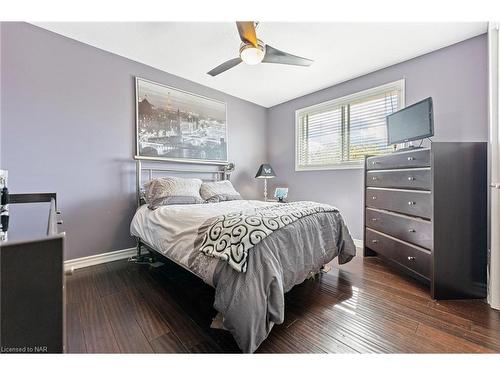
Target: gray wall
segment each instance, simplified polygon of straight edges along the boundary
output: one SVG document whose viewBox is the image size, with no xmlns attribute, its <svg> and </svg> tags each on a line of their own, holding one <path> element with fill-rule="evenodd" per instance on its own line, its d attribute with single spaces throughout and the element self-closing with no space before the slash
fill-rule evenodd
<svg viewBox="0 0 500 375">
<path fill-rule="evenodd" d="M 484 35 L 293 100 L 267 109 L 155 69 L 24 23 L 1 23 L 1 85 L 0 152 L 1 168 L 9 170 L 10 189 L 15 192 L 54 191 L 58 193 L 68 238 L 66 258 L 70 259 L 134 246 L 129 235 L 129 224 L 134 211 L 134 126 L 135 110 L 133 77 L 139 76 L 227 102 L 229 133 L 229 157 L 238 166 L 232 180 L 246 198 L 261 197 L 262 185 L 253 178 L 258 165 L 267 159 L 279 175 L 269 186 L 289 186 L 291 199 L 309 199 L 333 204 L 340 208 L 355 238 L 362 239 L 362 170 L 346 170 L 294 172 L 294 113 L 296 109 L 339 97 L 402 78 L 406 78 L 406 103 L 410 104 L 428 96 L 433 96 L 435 108 L 435 141 L 487 141 L 487 41 Z"/>
<path fill-rule="evenodd" d="M 429 96 L 433 96 L 435 117 L 435 141 L 488 141 L 487 104 L 487 38 L 485 34 L 451 46 L 325 89 L 270 108 L 267 114 L 268 160 L 272 165 L 278 177 L 272 181 L 271 189 L 278 185 L 290 187 L 290 199 L 316 200 L 336 205 L 342 212 L 354 238 L 362 239 L 362 202 L 363 173 L 360 169 L 320 171 L 308 171 L 296 172 L 294 162 L 294 115 L 295 110 L 400 79 L 406 78 L 406 104 L 408 105 Z"/>
<path fill-rule="evenodd" d="M 254 198 L 260 195 L 261 186 L 253 177 L 258 167 L 266 157 L 265 139 L 266 109 L 212 89 L 24 23 L 3 23 L 1 35 L 1 167 L 9 170 L 9 187 L 12 192 L 54 191 L 58 193 L 59 204 L 64 216 L 64 229 L 67 233 L 67 259 L 76 258 L 134 246 L 129 234 L 129 225 L 135 209 L 135 165 L 133 161 L 135 136 L 135 115 L 134 76 L 142 77 L 226 102 L 229 134 L 229 158 L 236 163 L 237 171 L 231 178 L 244 197 Z"/>
</svg>

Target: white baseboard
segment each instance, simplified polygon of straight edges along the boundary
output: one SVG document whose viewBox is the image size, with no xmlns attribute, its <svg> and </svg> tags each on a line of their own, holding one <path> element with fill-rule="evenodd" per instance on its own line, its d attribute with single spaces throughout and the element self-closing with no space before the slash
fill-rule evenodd
<svg viewBox="0 0 500 375">
<path fill-rule="evenodd" d="M 68 260 L 64 262 L 65 271 L 70 271 L 82 268 L 105 263 L 123 259 L 128 258 L 136 254 L 136 247 L 99 254 L 80 258 Z M 358 248 L 364 248 L 363 240 L 353 239 L 354 244 Z"/>
<path fill-rule="evenodd" d="M 364 241 L 359 239 L 353 239 L 354 245 L 355 243 L 356 248 L 363 248 L 364 246 Z"/>
<path fill-rule="evenodd" d="M 100 254 L 96 255 L 73 259 L 65 261 L 64 264 L 65 271 L 71 271 L 77 269 L 91 266 L 114 261 L 123 259 L 128 258 L 136 254 L 136 248 L 135 247 Z"/>
</svg>

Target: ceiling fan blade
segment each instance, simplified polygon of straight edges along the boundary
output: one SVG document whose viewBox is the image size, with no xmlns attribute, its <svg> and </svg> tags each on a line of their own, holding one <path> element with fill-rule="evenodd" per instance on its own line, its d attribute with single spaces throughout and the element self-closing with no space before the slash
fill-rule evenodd
<svg viewBox="0 0 500 375">
<path fill-rule="evenodd" d="M 293 55 L 279 50 L 271 46 L 266 45 L 266 50 L 265 55 L 262 61 L 264 63 L 271 63 L 292 65 L 303 66 L 310 66 L 313 62 L 313 60 Z"/>
<path fill-rule="evenodd" d="M 206 74 L 208 74 L 212 76 L 217 76 L 217 75 L 226 71 L 241 63 L 242 61 L 240 57 L 238 57 L 227 61 L 221 64 L 213 69 Z"/>
<path fill-rule="evenodd" d="M 255 23 L 252 21 L 238 21 L 240 22 L 236 22 L 239 34 L 242 41 L 242 42 L 246 42 L 250 43 L 256 47 L 257 47 L 258 43 L 257 42 L 257 38 L 255 28 Z"/>
</svg>

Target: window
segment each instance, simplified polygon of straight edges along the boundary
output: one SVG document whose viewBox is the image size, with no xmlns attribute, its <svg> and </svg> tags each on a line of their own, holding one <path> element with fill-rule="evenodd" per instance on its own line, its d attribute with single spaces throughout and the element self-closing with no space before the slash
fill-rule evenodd
<svg viewBox="0 0 500 375">
<path fill-rule="evenodd" d="M 387 145 L 387 138 L 385 118 L 389 114 L 398 110 L 404 106 L 404 79 L 395 82 L 327 102 L 301 109 L 296 111 L 296 171 L 363 167 L 364 155 L 373 155 L 386 153 L 391 150 Z"/>
</svg>

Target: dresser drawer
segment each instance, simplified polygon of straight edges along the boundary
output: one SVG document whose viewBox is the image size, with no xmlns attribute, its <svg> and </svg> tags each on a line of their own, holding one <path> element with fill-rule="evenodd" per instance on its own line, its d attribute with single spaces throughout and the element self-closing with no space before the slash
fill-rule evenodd
<svg viewBox="0 0 500 375">
<path fill-rule="evenodd" d="M 410 169 L 390 170 L 376 170 L 368 171 L 366 175 L 366 186 L 377 187 L 400 188 L 410 189 L 430 190 L 431 184 L 431 177 L 430 168 L 408 168 Z"/>
<path fill-rule="evenodd" d="M 366 221 L 366 226 L 397 238 L 428 249 L 432 249 L 432 226 L 430 221 L 410 217 L 399 214 L 393 213 L 367 208 L 365 213 Z"/>
<path fill-rule="evenodd" d="M 416 191 L 392 189 L 374 188 L 367 188 L 365 198 L 366 206 L 375 208 L 388 210 L 419 217 L 430 219 L 432 214 L 431 203 L 431 194 L 427 191 Z"/>
<path fill-rule="evenodd" d="M 369 170 L 388 169 L 405 168 L 426 167 L 430 167 L 430 153 L 429 149 L 422 149 L 414 151 L 397 152 L 390 154 L 379 156 L 368 157 L 366 160 L 366 169 Z"/>
<path fill-rule="evenodd" d="M 430 279 L 431 269 L 431 253 L 426 250 L 383 234 L 366 228 L 365 235 L 365 246 L 375 251 L 381 255 L 391 259 L 396 262 L 412 270 L 427 279 Z"/>
</svg>

